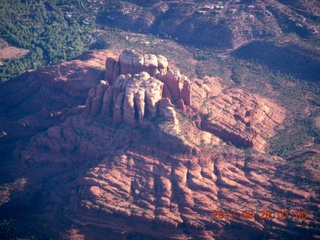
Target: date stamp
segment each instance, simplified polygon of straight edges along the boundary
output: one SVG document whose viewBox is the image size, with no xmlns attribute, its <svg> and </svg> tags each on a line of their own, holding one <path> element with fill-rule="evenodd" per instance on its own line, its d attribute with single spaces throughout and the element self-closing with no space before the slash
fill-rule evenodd
<svg viewBox="0 0 320 240">
<path fill-rule="evenodd" d="M 309 213 L 305 210 L 293 210 L 295 211 L 285 209 L 283 210 L 279 210 L 275 212 L 273 212 L 270 210 L 261 210 L 257 212 L 255 212 L 252 210 L 245 210 L 238 212 L 234 210 L 213 210 L 212 217 L 212 219 L 218 220 L 227 219 L 231 220 L 240 217 L 240 219 L 247 220 L 260 218 L 262 220 L 270 220 L 275 218 L 279 220 L 284 220 L 289 218 L 290 217 L 297 220 L 302 219 L 302 220 L 307 218 Z"/>
</svg>

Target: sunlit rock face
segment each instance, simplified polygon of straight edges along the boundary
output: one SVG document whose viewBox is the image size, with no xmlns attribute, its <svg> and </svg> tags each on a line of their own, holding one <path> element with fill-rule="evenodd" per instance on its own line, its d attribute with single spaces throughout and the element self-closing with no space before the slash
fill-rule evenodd
<svg viewBox="0 0 320 240">
<path fill-rule="evenodd" d="M 208 77 L 203 80 L 195 80 L 192 84 L 191 96 L 192 100 L 192 107 L 195 115 L 199 115 L 198 125 L 201 130 L 209 132 L 218 137 L 222 140 L 230 143 L 239 148 L 252 148 L 262 153 L 268 147 L 267 140 L 276 134 L 275 127 L 280 125 L 284 121 L 286 114 L 286 110 L 271 100 L 258 95 L 249 93 L 237 88 L 224 88 L 220 83 L 219 78 L 213 77 Z"/>
<path fill-rule="evenodd" d="M 101 114 L 113 118 L 113 122 L 117 123 L 124 122 L 133 127 L 138 126 L 151 119 L 160 116 L 171 122 L 177 122 L 176 109 L 188 112 L 189 116 L 200 118 L 196 124 L 201 130 L 211 133 L 222 140 L 240 148 L 252 148 L 261 152 L 267 147 L 267 139 L 273 136 L 275 127 L 283 122 L 286 110 L 269 100 L 253 94 L 247 93 L 239 89 L 223 89 L 217 78 L 207 78 L 203 81 L 199 80 L 191 81 L 177 71 L 173 71 L 168 65 L 168 61 L 164 56 L 148 54 L 143 55 L 132 50 L 125 50 L 120 54 L 118 62 L 113 58 L 107 58 L 105 80 L 89 91 L 86 106 L 86 113 L 93 115 Z"/>
<path fill-rule="evenodd" d="M 147 118 L 152 118 L 157 116 L 161 116 L 165 119 L 173 122 L 177 122 L 175 109 L 173 103 L 179 102 L 190 107 L 191 101 L 191 88 L 189 80 L 178 72 L 173 71 L 168 65 L 167 59 L 161 55 L 146 54 L 142 55 L 132 50 L 125 50 L 120 54 L 118 62 L 113 58 L 107 58 L 106 63 L 106 73 L 105 75 L 106 81 L 101 81 L 99 85 L 89 91 L 88 97 L 86 103 L 86 113 L 93 115 L 100 114 L 113 117 L 113 121 L 117 123 L 122 122 L 126 123 L 133 127 L 138 125 Z M 163 103 L 159 112 L 159 105 L 160 101 Z"/>
<path fill-rule="evenodd" d="M 167 81 L 148 72 L 154 65 L 137 73 L 118 74 L 112 81 L 100 81 L 106 56 L 114 56 L 111 52 L 89 52 L 80 59 L 62 63 L 26 74 L 6 85 L 0 91 L 4 98 L 0 98 L 3 118 L 0 131 L 3 170 L 11 174 L 1 174 L 1 180 L 12 178 L 0 187 L 0 215 L 15 219 L 15 229 L 29 236 L 45 239 L 49 236 L 55 239 L 97 239 L 105 237 L 109 239 L 193 239 L 234 239 L 235 235 L 250 240 L 254 234 L 257 239 L 274 239 L 272 228 L 276 229 L 279 236 L 285 236 L 289 239 L 313 239 L 319 235 L 318 224 L 319 195 L 315 181 L 318 175 L 301 167 L 297 169 L 281 158 L 253 151 L 241 151 L 241 146 L 263 151 L 268 138 L 274 135 L 286 115 L 285 110 L 269 99 L 236 88 L 224 87 L 218 77 L 206 77 L 200 80 L 187 81 L 180 75 L 179 91 L 173 92 L 176 82 L 169 86 Z M 178 79 L 179 73 L 171 73 L 165 63 L 160 63 L 157 55 L 159 76 L 170 75 L 170 79 Z M 234 218 L 212 218 L 217 210 L 236 214 Z M 290 219 L 277 219 L 277 212 L 286 209 L 290 210 Z M 295 218 L 295 210 L 308 210 L 308 215 L 305 220 Z M 270 210 L 275 217 L 269 220 L 261 218 L 260 211 Z M 157 128 L 154 119 L 162 117 L 168 120 L 163 123 L 166 128 Z M 254 210 L 254 218 L 242 219 L 243 210 Z M 9 111 L 19 112 L 22 117 L 4 118 Z M 190 89 L 190 107 L 187 98 L 182 97 Z M 13 152 L 7 159 L 4 150 Z M 145 128 L 131 127 L 143 123 Z M 179 124 L 171 124 L 178 117 Z M 118 65 L 118 61 L 111 61 L 114 65 Z M 87 99 L 86 107 L 82 106 Z M 120 122 L 127 124 L 113 124 Z"/>
</svg>

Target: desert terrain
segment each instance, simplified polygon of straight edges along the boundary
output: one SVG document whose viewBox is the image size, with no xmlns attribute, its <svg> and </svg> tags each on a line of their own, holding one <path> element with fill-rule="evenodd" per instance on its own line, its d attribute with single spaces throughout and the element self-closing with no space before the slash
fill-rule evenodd
<svg viewBox="0 0 320 240">
<path fill-rule="evenodd" d="M 65 13 L 68 20 L 77 14 L 79 22 L 86 28 L 92 27 L 90 41 L 86 37 L 83 52 L 75 57 L 37 66 L 10 78 L 6 77 L 0 88 L 0 228 L 0 239 L 320 239 L 320 198 L 319 194 L 320 146 L 320 83 L 319 6 L 316 1 L 222 1 L 213 3 L 209 1 L 91 1 L 79 1 L 76 9 L 60 2 L 55 6 L 49 0 L 41 11 Z"/>
</svg>

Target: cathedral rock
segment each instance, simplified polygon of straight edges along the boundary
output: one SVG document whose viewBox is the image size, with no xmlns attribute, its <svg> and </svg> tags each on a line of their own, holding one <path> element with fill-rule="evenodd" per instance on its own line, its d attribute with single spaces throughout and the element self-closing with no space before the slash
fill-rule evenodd
<svg viewBox="0 0 320 240">
<path fill-rule="evenodd" d="M 100 114 L 112 117 L 114 122 L 118 123 L 121 122 L 127 123 L 133 127 L 137 126 L 144 121 L 160 116 L 169 121 L 176 122 L 176 112 L 174 108 L 174 104 L 178 104 L 182 109 L 186 105 L 191 106 L 191 88 L 189 79 L 178 72 L 173 71 L 168 65 L 168 61 L 164 56 L 160 55 L 147 54 L 143 55 L 138 53 L 133 50 L 125 50 L 120 55 L 118 61 L 113 58 L 107 58 L 106 63 L 106 67 L 105 80 L 95 87 L 90 89 L 86 102 L 86 113 L 93 115 Z"/>
</svg>

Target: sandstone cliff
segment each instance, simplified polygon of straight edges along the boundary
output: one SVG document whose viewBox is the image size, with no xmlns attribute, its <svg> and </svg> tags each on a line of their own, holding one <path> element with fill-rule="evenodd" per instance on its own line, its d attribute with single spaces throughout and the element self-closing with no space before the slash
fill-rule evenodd
<svg viewBox="0 0 320 240">
<path fill-rule="evenodd" d="M 275 135 L 274 128 L 282 123 L 285 118 L 286 110 L 270 100 L 257 95 L 247 93 L 239 89 L 223 89 L 219 83 L 219 79 L 215 78 L 208 78 L 203 81 L 196 80 L 192 89 L 193 108 L 196 113 L 200 113 L 201 119 L 199 126 L 202 130 L 207 131 L 217 136 L 226 142 L 229 142 L 238 147 L 252 148 L 258 151 L 264 151 L 267 145 L 265 140 Z"/>
<path fill-rule="evenodd" d="M 51 202 L 59 202 L 56 198 L 65 194 L 60 188 L 68 189 L 68 204 L 59 203 L 56 207 L 64 207 L 64 212 L 83 235 L 95 239 L 101 234 L 115 233 L 114 239 L 125 239 L 135 233 L 155 239 L 187 239 L 190 235 L 201 239 L 232 238 L 236 232 L 248 239 L 254 231 L 261 239 L 270 227 L 276 227 L 281 234 L 289 235 L 293 238 L 300 235 L 295 231 L 290 232 L 291 226 L 285 221 L 274 218 L 267 222 L 261 218 L 260 210 L 270 210 L 275 214 L 287 204 L 288 198 L 300 206 L 310 206 L 310 209 L 316 209 L 320 199 L 315 191 L 295 184 L 290 180 L 295 174 L 288 170 L 284 161 L 278 158 L 270 158 L 260 155 L 245 156 L 240 152 L 223 150 L 217 147 L 212 150 L 211 142 L 208 147 L 200 149 L 188 148 L 188 141 L 170 137 L 152 129 L 145 133 L 140 131 L 131 132 L 129 126 L 123 129 L 110 127 L 111 118 L 107 121 L 101 116 L 89 116 L 79 115 L 70 118 L 59 126 L 52 127 L 31 139 L 27 148 L 22 151 L 22 159 L 30 165 L 30 179 L 35 178 L 46 179 L 50 176 L 55 176 L 50 181 L 52 188 L 46 199 Z M 212 219 L 213 210 L 236 211 L 235 219 Z M 59 175 L 69 169 L 79 171 L 75 181 L 64 180 L 61 184 Z M 241 214 L 245 209 L 256 210 L 254 219 L 242 219 Z M 197 136 L 204 132 L 190 124 L 188 131 Z M 297 208 L 293 207 L 291 213 L 295 230 L 302 231 L 303 226 L 296 223 L 292 215 Z M 308 210 L 307 224 L 314 221 L 316 212 Z M 37 167 L 45 164 L 50 164 L 43 168 L 47 174 L 40 173 Z M 197 142 L 195 138 L 191 140 Z M 230 232 L 230 228 L 235 230 Z"/>
<path fill-rule="evenodd" d="M 275 135 L 274 128 L 283 122 L 285 115 L 285 110 L 269 100 L 256 95 L 247 93 L 239 89 L 223 89 L 217 78 L 207 78 L 191 82 L 184 76 L 169 67 L 167 59 L 160 55 L 156 56 L 151 54 L 142 55 L 132 50 L 126 50 L 121 53 L 118 62 L 112 58 L 106 58 L 106 80 L 90 90 L 86 103 L 86 113 L 93 115 L 100 114 L 111 117 L 115 123 L 124 122 L 134 127 L 157 116 L 161 116 L 165 119 L 177 123 L 176 108 L 186 112 L 189 117 L 195 116 L 200 119 L 195 121 L 196 126 L 200 129 L 211 133 L 225 142 L 230 143 L 239 148 L 251 148 L 263 152 L 267 146 L 267 139 Z M 192 107 L 187 111 L 186 106 Z"/>
<path fill-rule="evenodd" d="M 106 61 L 106 69 L 105 80 L 109 82 L 111 86 L 120 74 L 124 75 L 129 74 L 132 76 L 141 72 L 146 72 L 152 77 L 156 78 L 164 83 L 164 89 L 163 89 L 165 96 L 169 98 L 174 104 L 178 99 L 182 99 L 186 105 L 191 105 L 190 100 L 190 85 L 189 80 L 178 72 L 173 71 L 168 64 L 167 60 L 164 56 L 160 55 L 146 54 L 143 55 L 138 53 L 134 50 L 125 50 L 120 54 L 118 62 L 113 58 L 108 58 Z"/>
<path fill-rule="evenodd" d="M 92 88 L 89 92 L 86 104 L 86 113 L 94 115 L 100 113 L 103 115 L 113 117 L 114 122 L 124 122 L 134 127 L 146 120 L 157 116 L 161 116 L 165 119 L 173 122 L 177 122 L 175 109 L 173 104 L 179 101 L 182 106 L 186 105 L 191 106 L 191 88 L 189 80 L 185 76 L 181 76 L 179 72 L 174 72 L 168 65 L 167 59 L 161 55 L 156 56 L 152 54 L 141 55 L 133 50 L 126 50 L 121 53 L 118 61 L 112 58 L 107 58 L 106 63 L 106 73 L 105 75 L 106 81 L 102 81 L 96 88 Z M 159 108 L 159 103 L 161 103 L 161 111 Z"/>
<path fill-rule="evenodd" d="M 253 151 L 248 153 L 232 146 L 254 148 L 263 152 L 268 138 L 275 134 L 275 126 L 281 126 L 286 111 L 270 100 L 238 89 L 224 87 L 219 78 L 212 77 L 199 80 L 185 81 L 184 77 L 163 67 L 155 69 L 152 63 L 144 72 L 119 74 L 113 81 L 98 81 L 103 77 L 106 52 L 88 54 L 80 59 L 42 69 L 27 78 L 20 78 L 4 85 L 0 90 L 5 100 L 1 100 L 0 149 L 3 157 L 1 163 L 0 210 L 2 219 L 15 219 L 15 227 L 23 237 L 35 235 L 39 239 L 96 239 L 132 239 L 136 238 L 167 239 L 231 239 L 236 235 L 249 240 L 254 233 L 257 239 L 270 238 L 270 229 L 277 229 L 277 236 L 285 236 L 291 239 L 314 238 L 320 234 L 318 212 L 320 202 L 317 186 L 319 179 L 318 172 L 307 170 L 307 163 L 300 163 L 299 169 L 281 158 Z M 268 219 L 261 219 L 261 210 L 270 210 L 276 216 L 278 209 L 290 209 L 290 219 L 280 220 L 276 217 Z M 225 218 L 213 219 L 213 210 L 236 211 L 236 217 L 232 219 Z M 161 116 L 172 121 L 179 117 L 179 124 L 161 123 L 158 128 L 148 119 Z M 308 216 L 303 220 L 295 218 L 295 210 L 308 210 Z M 240 214 L 245 210 L 255 210 L 253 219 L 243 219 Z M 184 82 L 179 85 L 180 92 L 172 90 L 178 85 L 167 80 L 179 78 Z M 166 80 L 150 75 L 147 71 L 156 72 L 161 76 L 167 76 Z M 143 123 L 146 128 L 133 128 L 128 125 Z M 120 121 L 128 123 L 117 126 L 111 123 Z M 185 94 L 189 95 L 190 107 L 187 98 L 180 98 Z M 87 97 L 86 107 L 79 105 L 85 103 Z"/>
</svg>

